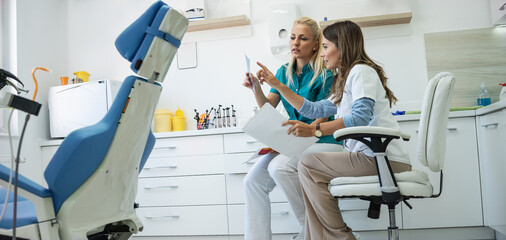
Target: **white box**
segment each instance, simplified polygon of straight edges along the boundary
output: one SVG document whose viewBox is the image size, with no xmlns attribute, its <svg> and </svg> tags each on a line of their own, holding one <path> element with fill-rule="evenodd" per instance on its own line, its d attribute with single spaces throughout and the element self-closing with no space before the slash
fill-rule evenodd
<svg viewBox="0 0 506 240">
<path fill-rule="evenodd" d="M 122 82 L 110 80 L 101 80 L 82 83 L 51 87 L 49 90 L 48 102 L 51 138 L 64 138 L 71 132 L 77 129 L 95 124 L 101 120 L 109 109 L 121 85 Z"/>
<path fill-rule="evenodd" d="M 205 18 L 205 9 L 206 11 L 205 4 L 205 0 L 187 0 L 187 3 L 186 8 L 183 15 L 191 21 L 194 20 L 204 20 Z"/>
</svg>

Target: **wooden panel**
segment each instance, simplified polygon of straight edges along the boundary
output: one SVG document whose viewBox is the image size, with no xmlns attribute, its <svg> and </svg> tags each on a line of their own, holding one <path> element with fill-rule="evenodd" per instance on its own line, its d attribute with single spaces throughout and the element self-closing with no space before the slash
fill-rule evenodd
<svg viewBox="0 0 506 240">
<path fill-rule="evenodd" d="M 406 13 L 388 14 L 383 15 L 371 16 L 351 18 L 344 19 L 340 19 L 324 21 L 320 21 L 320 27 L 323 29 L 328 26 L 336 22 L 340 21 L 349 20 L 354 22 L 362 28 L 366 27 L 370 27 L 388 25 L 399 24 L 410 23 L 412 16 L 411 11 Z"/>
<path fill-rule="evenodd" d="M 228 17 L 212 19 L 207 20 L 195 21 L 190 22 L 188 27 L 187 32 L 191 32 L 198 31 L 214 29 L 231 27 L 249 25 L 250 21 L 246 15 L 241 15 L 237 16 Z"/>
<path fill-rule="evenodd" d="M 453 96 L 452 107 L 468 107 L 477 105 L 476 100 L 480 91 L 480 83 L 484 82 L 491 98 L 492 102 L 498 101 L 501 88 L 498 84 L 506 82 L 506 28 L 484 28 L 480 29 L 435 33 L 428 33 L 424 35 L 425 43 L 428 78 L 431 78 L 440 72 L 447 71 L 453 73 L 456 77 L 456 81 Z"/>
</svg>

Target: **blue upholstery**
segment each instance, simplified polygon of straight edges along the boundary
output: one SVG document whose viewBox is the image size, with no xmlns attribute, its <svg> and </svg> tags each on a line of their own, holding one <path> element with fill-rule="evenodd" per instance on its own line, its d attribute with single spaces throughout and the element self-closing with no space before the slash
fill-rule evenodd
<svg viewBox="0 0 506 240">
<path fill-rule="evenodd" d="M 105 156 L 109 148 L 115 133 L 120 118 L 130 92 L 135 81 L 140 78 L 133 76 L 129 76 L 124 81 L 110 109 L 101 121 L 94 125 L 79 129 L 72 132 L 66 137 L 60 146 L 47 167 L 44 175 L 49 188 L 53 194 L 53 202 L 56 214 L 63 203 L 76 189 L 80 187 L 85 180 L 89 178 L 101 163 Z"/>
<path fill-rule="evenodd" d="M 18 179 L 18 186 L 23 189 L 27 191 L 40 197 L 49 197 L 51 196 L 51 192 L 47 189 L 34 182 L 27 178 L 19 174 Z M 0 177 L 3 181 L 8 182 L 9 177 L 10 173 L 10 169 L 4 166 L 5 165 L 0 165 Z M 0 197 L 1 199 L 5 199 L 5 196 L 6 192 L 4 189 L 4 192 L 0 192 L 1 196 Z M 15 176 L 16 175 L 13 175 L 13 180 Z"/>
<path fill-rule="evenodd" d="M 37 223 L 37 218 L 35 212 L 35 208 L 33 204 L 29 201 L 25 199 L 26 200 L 18 200 L 17 209 L 16 227 L 20 227 L 32 224 Z M 13 202 L 7 203 L 7 207 L 3 217 L 0 222 L 0 228 L 5 229 L 12 229 L 13 215 Z M 0 209 L 4 207 L 4 203 L 0 204 Z"/>
<path fill-rule="evenodd" d="M 161 1 L 158 1 L 153 4 L 145 13 L 119 35 L 115 42 L 115 45 L 117 49 L 124 58 L 131 62 L 131 68 L 136 74 L 155 36 L 164 39 L 178 48 L 181 42 L 177 39 L 169 35 L 158 30 L 166 14 L 170 7 Z"/>
</svg>

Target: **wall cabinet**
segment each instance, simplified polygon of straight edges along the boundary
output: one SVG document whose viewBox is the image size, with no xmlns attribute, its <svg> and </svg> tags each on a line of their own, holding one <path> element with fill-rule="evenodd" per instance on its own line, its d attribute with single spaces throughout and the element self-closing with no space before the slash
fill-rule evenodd
<svg viewBox="0 0 506 240">
<path fill-rule="evenodd" d="M 476 122 L 476 126 L 479 137 L 478 140 L 482 188 L 483 202 L 483 208 L 485 225 L 493 228 L 503 234 L 506 234 L 506 206 L 504 202 L 506 198 L 506 189 L 504 185 L 506 179 L 506 108 L 483 116 L 477 116 Z"/>
<path fill-rule="evenodd" d="M 506 1 L 504 0 L 490 0 L 491 18 L 492 25 L 499 25 L 506 24 Z"/>
<path fill-rule="evenodd" d="M 465 117 L 463 118 L 450 118 L 448 122 L 447 132 L 446 151 L 443 174 L 444 174 L 442 195 L 437 198 L 427 199 L 412 199 L 408 201 L 414 208 L 410 210 L 406 205 L 402 204 L 402 217 L 404 229 L 431 228 L 475 226 L 483 226 L 482 218 L 479 168 L 478 151 L 476 144 L 476 134 L 474 117 Z M 419 121 L 412 121 L 400 122 L 401 130 L 411 135 L 410 141 L 408 142 L 410 158 L 413 169 L 418 169 L 429 173 L 431 183 L 434 187 L 435 193 L 439 192 L 439 173 L 432 172 L 426 167 L 421 164 L 416 157 L 417 132 Z"/>
</svg>

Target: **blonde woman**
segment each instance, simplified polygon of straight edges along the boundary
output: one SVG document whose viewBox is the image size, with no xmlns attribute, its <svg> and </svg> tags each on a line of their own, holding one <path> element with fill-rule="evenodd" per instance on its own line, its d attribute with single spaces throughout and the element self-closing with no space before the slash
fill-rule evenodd
<svg viewBox="0 0 506 240">
<path fill-rule="evenodd" d="M 304 231 L 305 211 L 300 182 L 298 177 L 297 166 L 300 157 L 291 158 L 275 152 L 271 152 L 258 160 L 246 176 L 244 180 L 245 208 L 246 208 L 245 239 L 250 240 L 270 240 L 272 234 L 270 225 L 271 213 L 269 194 L 276 185 L 284 192 L 301 228 L 301 232 L 293 237 L 293 239 L 304 239 Z M 302 17 L 294 22 L 290 40 L 291 59 L 288 63 L 280 67 L 274 77 L 280 82 L 282 86 L 292 91 L 296 94 L 311 101 L 316 101 L 324 99 L 329 95 L 333 76 L 331 72 L 325 69 L 324 64 L 320 56 L 322 39 L 322 33 L 316 21 L 306 17 Z M 315 120 L 303 116 L 285 99 L 278 89 L 272 88 L 266 97 L 262 91 L 253 91 L 256 100 L 259 108 L 268 103 L 276 107 L 281 101 L 291 120 L 297 120 L 312 125 L 321 122 L 327 121 L 328 117 Z M 330 136 L 322 136 L 318 142 L 308 149 L 305 153 L 327 151 L 339 151 L 343 148 Z M 263 69 L 257 72 L 256 77 L 247 73 L 243 85 L 249 88 L 255 83 L 255 89 L 260 89 L 259 78 L 261 82 L 266 73 Z M 265 67 L 259 62 L 260 67 Z"/>
</svg>

